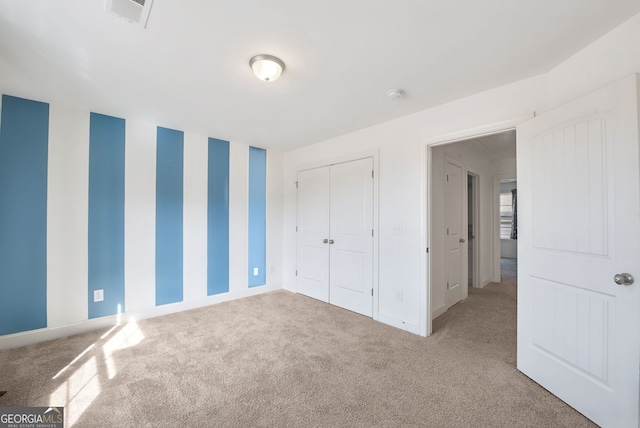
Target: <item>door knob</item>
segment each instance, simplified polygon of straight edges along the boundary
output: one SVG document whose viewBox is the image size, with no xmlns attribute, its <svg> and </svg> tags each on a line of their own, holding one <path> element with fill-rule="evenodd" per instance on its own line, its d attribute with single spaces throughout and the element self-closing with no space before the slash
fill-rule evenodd
<svg viewBox="0 0 640 428">
<path fill-rule="evenodd" d="M 321 241 L 325 244 L 328 243 L 328 239 L 323 239 L 323 241 Z"/>
<path fill-rule="evenodd" d="M 462 238 L 460 239 L 459 240 L 460 243 L 465 243 L 466 241 L 466 240 Z"/>
<path fill-rule="evenodd" d="M 619 285 L 629 286 L 633 284 L 634 282 L 634 278 L 631 274 L 627 273 L 622 273 L 620 274 L 616 274 L 614 277 L 614 282 Z"/>
<path fill-rule="evenodd" d="M 329 242 L 329 244 L 334 244 L 334 240 L 332 239 L 330 239 Z"/>
</svg>

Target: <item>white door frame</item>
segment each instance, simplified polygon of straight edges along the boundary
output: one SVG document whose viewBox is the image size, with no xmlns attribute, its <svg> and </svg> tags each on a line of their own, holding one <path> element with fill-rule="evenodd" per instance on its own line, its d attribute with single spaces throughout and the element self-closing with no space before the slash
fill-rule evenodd
<svg viewBox="0 0 640 428">
<path fill-rule="evenodd" d="M 373 306 L 372 319 L 379 321 L 379 228 L 379 148 L 372 149 L 361 151 L 302 164 L 298 165 L 295 169 L 297 174 L 302 171 L 353 161 L 365 158 L 373 158 L 373 163 L 374 176 L 373 183 L 373 226 L 374 230 L 373 245 Z M 296 255 L 295 266 L 298 266 L 297 253 L 296 249 Z M 298 222 L 297 217 L 297 207 L 296 210 L 296 226 Z M 298 202 L 296 193 L 296 208 Z"/>
<path fill-rule="evenodd" d="M 472 279 L 472 288 L 480 288 L 481 284 L 479 277 L 479 262 L 478 264 L 479 245 L 482 235 L 479 225 L 480 221 L 479 214 L 479 203 L 480 199 L 479 195 L 480 183 L 481 178 L 478 172 L 472 169 L 467 168 L 467 177 L 472 176 L 472 184 L 471 195 L 473 203 L 472 207 L 468 206 L 469 195 L 467 193 L 467 203 L 466 212 L 467 218 L 472 217 L 473 221 L 473 241 L 467 232 L 467 241 L 470 245 L 472 255 L 471 262 L 471 271 L 468 275 L 470 274 Z M 471 210 L 471 215 L 469 215 L 469 210 Z"/>
<path fill-rule="evenodd" d="M 431 223 L 432 195 L 433 191 L 431 187 L 432 156 L 431 149 L 436 146 L 453 143 L 469 139 L 498 133 L 515 129 L 516 125 L 532 118 L 536 115 L 533 113 L 502 121 L 438 136 L 423 138 L 421 141 L 422 149 L 420 179 L 421 219 L 421 247 L 425 253 L 425 257 L 421 258 L 421 272 L 420 303 L 420 335 L 429 336 L 432 332 L 431 289 L 429 251 L 431 235 Z"/>
</svg>

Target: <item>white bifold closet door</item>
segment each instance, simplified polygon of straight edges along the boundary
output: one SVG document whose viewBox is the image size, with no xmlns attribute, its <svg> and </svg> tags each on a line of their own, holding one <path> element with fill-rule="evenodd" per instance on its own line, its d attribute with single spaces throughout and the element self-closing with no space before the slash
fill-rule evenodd
<svg viewBox="0 0 640 428">
<path fill-rule="evenodd" d="M 297 265 L 297 292 L 341 307 L 372 317 L 373 303 L 373 163 L 372 157 L 298 172 Z"/>
</svg>

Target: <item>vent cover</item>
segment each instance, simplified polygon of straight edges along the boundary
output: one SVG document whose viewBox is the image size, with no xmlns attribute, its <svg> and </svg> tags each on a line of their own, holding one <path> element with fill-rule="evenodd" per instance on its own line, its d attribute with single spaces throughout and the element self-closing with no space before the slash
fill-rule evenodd
<svg viewBox="0 0 640 428">
<path fill-rule="evenodd" d="M 145 29 L 153 0 L 105 0 L 105 11 L 124 19 L 130 23 L 135 24 Z"/>
</svg>

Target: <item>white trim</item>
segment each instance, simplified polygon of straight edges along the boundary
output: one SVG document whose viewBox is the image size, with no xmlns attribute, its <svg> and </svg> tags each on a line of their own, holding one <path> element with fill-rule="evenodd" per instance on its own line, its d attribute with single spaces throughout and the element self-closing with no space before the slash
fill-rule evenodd
<svg viewBox="0 0 640 428">
<path fill-rule="evenodd" d="M 447 309 L 446 305 L 444 305 L 439 308 L 435 310 L 434 309 L 432 313 L 433 319 L 434 319 L 445 313 L 447 310 Z"/>
<path fill-rule="evenodd" d="M 387 315 L 383 313 L 379 313 L 379 321 L 383 323 L 409 332 L 415 334 L 421 334 L 420 329 L 421 326 L 418 324 L 410 323 L 404 320 L 399 319 L 392 316 Z"/>
<path fill-rule="evenodd" d="M 57 339 L 126 323 L 131 320 L 142 320 L 198 308 L 283 289 L 281 284 L 251 288 L 238 292 L 233 292 L 210 296 L 199 300 L 175 303 L 151 308 L 128 312 L 122 314 L 86 320 L 81 322 L 53 328 L 48 328 L 17 333 L 0 337 L 0 350 L 12 349 L 46 341 Z"/>
<path fill-rule="evenodd" d="M 421 241 L 421 251 L 426 251 L 426 248 L 430 248 L 430 227 L 431 193 L 429 175 L 432 170 L 430 148 L 432 146 L 445 144 L 485 135 L 489 135 L 514 129 L 519 124 L 536 116 L 533 112 L 529 114 L 473 128 L 421 139 L 423 154 L 421 161 L 420 179 L 421 183 L 420 201 L 422 222 Z M 420 261 L 421 278 L 419 310 L 420 318 L 420 334 L 428 336 L 432 333 L 432 319 L 431 302 L 431 290 L 429 266 L 429 257 L 424 257 Z"/>
<path fill-rule="evenodd" d="M 480 209 L 479 211 L 480 194 L 479 190 L 480 186 L 481 177 L 479 172 L 473 169 L 467 169 L 467 177 L 470 175 L 475 177 L 471 179 L 474 183 L 472 190 L 472 194 L 474 209 L 472 213 L 473 219 L 473 228 L 474 238 L 472 244 L 472 252 L 473 256 L 472 263 L 472 288 L 480 288 L 479 251 L 482 235 L 479 225 L 480 225 Z M 467 242 L 470 243 L 471 239 L 468 235 L 468 212 L 469 208 L 468 203 L 469 196 L 467 192 Z"/>
<path fill-rule="evenodd" d="M 349 162 L 372 157 L 374 160 L 374 170 L 377 171 L 379 152 L 378 148 L 371 149 L 330 158 L 326 158 L 322 160 L 305 163 L 295 167 L 296 175 L 302 171 Z"/>
<path fill-rule="evenodd" d="M 373 160 L 373 214 L 373 226 L 374 230 L 373 245 L 373 299 L 373 307 L 372 318 L 377 321 L 380 321 L 379 316 L 379 241 L 380 237 L 379 220 L 379 178 L 380 174 L 379 163 L 379 150 L 375 149 L 372 156 Z"/>
<path fill-rule="evenodd" d="M 499 133 L 515 129 L 518 124 L 536 117 L 534 112 L 503 121 L 463 130 L 432 137 L 423 138 L 422 143 L 427 146 L 436 145 L 442 145 L 467 140 L 471 138 L 476 138 Z"/>
<path fill-rule="evenodd" d="M 422 253 L 420 260 L 419 306 L 418 310 L 419 318 L 419 334 L 423 336 L 430 336 L 432 333 L 432 320 L 430 284 L 430 240 L 431 232 L 428 211 L 431 204 L 430 199 L 431 197 L 430 178 L 426 173 L 432 170 L 431 160 L 431 151 L 428 146 L 423 144 L 421 149 L 420 182 L 420 217 L 423 221 L 420 221 L 420 250 Z"/>
</svg>

